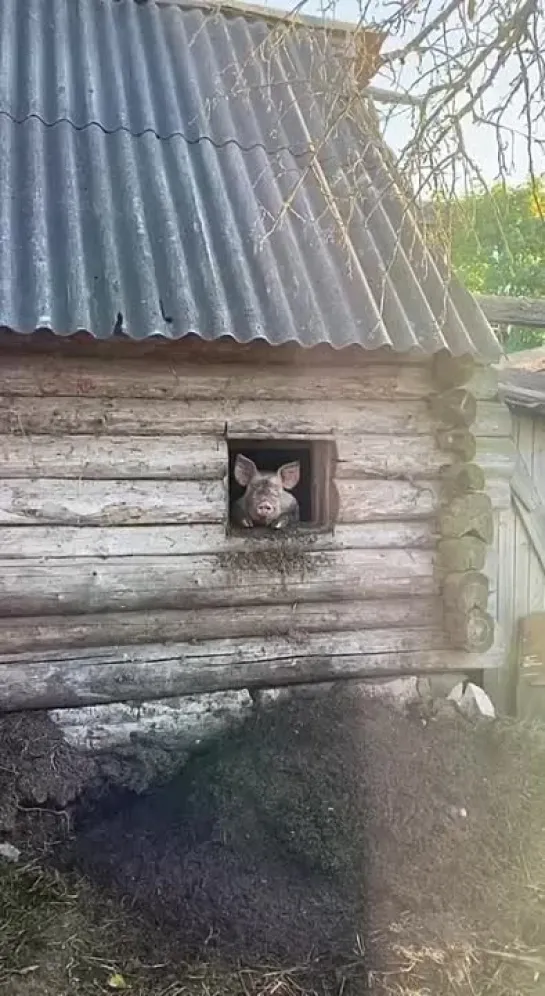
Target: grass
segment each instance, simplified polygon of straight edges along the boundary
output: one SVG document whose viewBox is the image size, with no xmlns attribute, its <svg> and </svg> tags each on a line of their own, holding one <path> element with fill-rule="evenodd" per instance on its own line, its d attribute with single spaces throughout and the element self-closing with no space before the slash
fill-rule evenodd
<svg viewBox="0 0 545 996">
<path fill-rule="evenodd" d="M 192 963 L 178 962 L 163 951 L 159 937 L 153 938 L 148 924 L 144 927 L 133 913 L 96 894 L 86 881 L 45 869 L 34 863 L 24 866 L 4 866 L 0 868 L 0 987 L 15 996 L 94 996 L 124 992 L 137 996 L 300 996 L 324 996 L 329 992 L 345 990 L 348 977 L 364 971 L 361 956 L 343 970 L 337 971 L 338 982 L 331 983 L 330 971 L 324 971 L 323 982 L 319 963 L 311 960 L 307 964 L 279 966 L 267 965 L 235 966 L 201 958 Z"/>
<path fill-rule="evenodd" d="M 371 937 L 371 947 L 389 948 L 390 967 L 380 972 L 365 972 L 363 943 L 354 953 L 353 961 L 333 971 L 311 960 L 304 964 L 280 966 L 228 966 L 201 958 L 193 963 L 178 963 L 161 950 L 161 945 L 132 913 L 93 893 L 88 882 L 45 869 L 34 863 L 26 866 L 3 866 L 0 870 L 0 987 L 14 996 L 91 996 L 124 992 L 136 996 L 331 996 L 348 996 L 369 991 L 388 996 L 539 996 L 545 989 L 545 953 L 515 944 L 511 949 L 484 949 L 465 944 L 440 947 L 425 944 L 406 946 L 402 943 L 403 923 L 392 925 L 390 937 Z"/>
</svg>

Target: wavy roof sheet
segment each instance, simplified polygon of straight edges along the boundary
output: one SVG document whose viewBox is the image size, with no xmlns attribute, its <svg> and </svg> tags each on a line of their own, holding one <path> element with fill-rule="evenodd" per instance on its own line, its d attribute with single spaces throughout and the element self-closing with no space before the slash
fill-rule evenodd
<svg viewBox="0 0 545 996">
<path fill-rule="evenodd" d="M 492 331 L 472 297 L 454 280 L 447 286 L 423 244 L 368 109 L 349 87 L 350 74 L 327 32 L 301 26 L 288 28 L 252 14 L 243 15 L 174 4 L 137 3 L 131 0 L 3 0 L 0 9 L 0 325 L 26 334 L 43 327 L 63 336 L 83 329 L 99 339 L 121 332 L 135 338 L 195 334 L 209 341 L 228 334 L 241 343 L 260 337 L 272 343 L 390 346 L 397 350 L 469 352 L 494 360 L 500 351 Z"/>
</svg>

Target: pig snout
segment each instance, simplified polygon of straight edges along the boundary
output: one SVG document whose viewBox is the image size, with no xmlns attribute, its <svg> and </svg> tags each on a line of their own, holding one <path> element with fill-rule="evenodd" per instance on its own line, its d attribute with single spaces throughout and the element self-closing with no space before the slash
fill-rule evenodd
<svg viewBox="0 0 545 996">
<path fill-rule="evenodd" d="M 261 501 L 256 504 L 255 511 L 258 517 L 264 519 L 270 519 L 275 513 L 275 508 L 271 502 L 265 501 Z"/>
<path fill-rule="evenodd" d="M 247 505 L 254 521 L 269 524 L 277 518 L 281 511 L 280 490 L 277 495 L 273 487 L 269 487 L 267 482 L 266 486 L 257 487 L 254 492 L 250 487 L 246 495 Z"/>
</svg>

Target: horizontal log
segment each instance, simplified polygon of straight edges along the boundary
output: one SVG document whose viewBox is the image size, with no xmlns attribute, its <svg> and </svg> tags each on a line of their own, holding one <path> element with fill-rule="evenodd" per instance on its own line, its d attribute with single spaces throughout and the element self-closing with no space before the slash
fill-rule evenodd
<svg viewBox="0 0 545 996">
<path fill-rule="evenodd" d="M 441 623 L 442 603 L 438 597 L 421 597 L 308 604 L 247 606 L 239 612 L 229 609 L 166 610 L 155 612 L 140 612 L 103 613 L 95 615 L 26 617 L 0 620 L 0 655 L 106 645 L 129 645 L 258 636 L 287 636 L 293 633 L 324 632 L 390 627 L 437 628 Z"/>
<path fill-rule="evenodd" d="M 434 478 L 439 472 L 440 468 L 449 462 L 450 457 L 440 450 L 433 435 L 384 437 L 371 435 L 343 435 L 336 439 L 337 453 L 336 478 L 357 478 L 363 476 L 391 479 L 396 477 L 416 480 Z"/>
<path fill-rule="evenodd" d="M 435 644 L 432 650 L 422 646 L 422 631 L 386 631 L 362 634 L 344 635 L 336 641 L 311 635 L 303 648 L 292 641 L 269 641 L 228 648 L 222 654 L 219 646 L 189 647 L 162 648 L 155 653 L 151 647 L 130 654 L 107 655 L 99 651 L 93 655 L 59 655 L 54 659 L 32 661 L 26 656 L 18 662 L 0 663 L 0 707 L 4 710 L 71 708 L 120 701 L 148 701 L 179 695 L 189 695 L 244 688 L 272 687 L 325 681 L 440 671 L 447 661 L 450 669 L 463 672 L 474 666 L 497 666 L 497 656 L 474 658 L 463 653 L 441 652 L 442 633 L 429 635 L 429 641 Z"/>
<path fill-rule="evenodd" d="M 443 573 L 471 571 L 482 571 L 485 565 L 487 553 L 487 545 L 480 537 L 464 536 L 459 538 L 441 539 L 437 546 L 438 566 Z"/>
<path fill-rule="evenodd" d="M 490 495 L 482 493 L 469 493 L 454 498 L 449 505 L 441 509 L 438 518 L 438 531 L 445 537 L 462 537 L 468 535 L 477 536 L 488 544 L 492 544 L 494 533 L 493 508 Z"/>
<path fill-rule="evenodd" d="M 441 475 L 441 480 L 444 496 L 449 500 L 454 497 L 468 493 L 484 491 L 486 481 L 484 469 L 476 463 L 455 463 L 443 468 Z"/>
<path fill-rule="evenodd" d="M 11 616 L 105 612 L 119 610 L 168 609 L 275 604 L 291 604 L 295 602 L 427 595 L 436 594 L 437 584 L 433 577 L 433 552 L 426 550 L 349 550 L 333 552 L 311 552 L 281 548 L 264 555 L 261 551 L 237 551 L 209 556 L 109 558 L 100 559 L 32 561 L 28 560 L 0 560 L 0 616 Z"/>
<path fill-rule="evenodd" d="M 118 556 L 180 556 L 201 553 L 212 554 L 226 551 L 273 550 L 278 549 L 279 539 L 277 534 L 254 536 L 253 531 L 248 535 L 228 534 L 222 524 L 195 524 L 191 525 L 132 526 L 0 526 L 0 549 L 2 558 L 68 558 Z M 381 548 L 401 548 L 432 549 L 435 544 L 435 533 L 430 521 L 418 521 L 411 522 L 395 522 L 383 521 L 350 525 L 336 525 L 334 532 L 315 532 L 302 528 L 283 542 L 289 542 L 302 549 L 323 550 Z"/>
<path fill-rule="evenodd" d="M 227 444 L 222 437 L 204 436 L 166 436 L 162 434 L 149 437 L 85 437 L 81 436 L 9 435 L 0 436 L 0 478 L 75 478 L 79 480 L 106 479 L 160 479 L 199 480 L 223 478 L 228 470 Z"/>
<path fill-rule="evenodd" d="M 476 299 L 489 322 L 505 325 L 516 324 L 524 327 L 537 328 L 545 328 L 545 298 L 518 297 L 498 295 L 487 295 L 477 294 Z"/>
<path fill-rule="evenodd" d="M 222 481 L 119 481 L 31 480 L 0 480 L 0 524 L 22 524 L 95 525 L 99 526 L 204 523 L 227 522 L 228 501 Z M 339 504 L 338 519 L 340 523 L 368 522 L 377 520 L 416 519 L 432 515 L 437 505 L 438 486 L 436 482 L 409 483 L 405 481 L 373 480 L 338 480 L 337 485 Z"/>
<path fill-rule="evenodd" d="M 325 405 L 316 401 L 270 402 L 266 405 L 253 401 L 137 401 L 84 398 L 64 398 L 60 400 L 48 398 L 0 398 L 0 432 L 17 434 L 142 435 L 157 435 L 159 430 L 166 434 L 182 435 L 211 433 L 220 436 L 227 430 L 230 435 L 246 437 L 316 436 L 346 432 L 380 435 L 426 435 L 431 431 L 431 418 L 426 401 L 340 401 Z M 481 402 L 473 429 L 476 435 L 510 435 L 511 417 L 506 407 L 492 402 Z"/>
<path fill-rule="evenodd" d="M 474 460 L 477 450 L 477 441 L 475 435 L 467 429 L 463 428 L 451 428 L 447 429 L 438 429 L 436 433 L 436 439 L 439 449 L 447 453 L 451 453 L 457 458 L 466 462 L 470 462 Z"/>
<path fill-rule="evenodd" d="M 477 400 L 467 389 L 459 387 L 434 396 L 430 400 L 430 409 L 434 418 L 447 426 L 458 427 L 470 427 L 476 419 L 477 411 Z"/>
<path fill-rule="evenodd" d="M 107 479 L 176 479 L 181 480 L 216 479 L 224 476 L 227 469 L 227 446 L 224 437 L 202 436 L 169 436 L 161 435 L 140 437 L 16 435 L 0 435 L 0 478 L 74 478 L 80 480 Z M 433 436 L 386 436 L 362 434 L 355 436 L 342 433 L 336 440 L 338 459 L 336 473 L 338 477 L 376 476 L 381 477 L 409 476 L 414 478 L 433 477 L 448 459 L 437 447 Z"/>
<path fill-rule="evenodd" d="M 319 437 L 333 433 L 346 432 L 384 435 L 407 434 L 429 434 L 431 426 L 427 404 L 423 401 L 342 401 L 326 404 L 314 401 L 271 402 L 206 400 L 186 402 L 96 399 L 90 398 L 0 398 L 0 433 L 30 434 L 131 435 L 157 435 L 158 431 L 173 435 L 203 434 L 210 433 L 221 437 L 227 428 L 229 436 L 275 438 L 304 435 Z M 487 434 L 495 434 L 493 428 Z"/>
<path fill-rule="evenodd" d="M 474 375 L 476 366 L 475 361 L 471 356 L 467 355 L 459 357 L 454 357 L 447 350 L 442 350 L 434 356 L 432 362 L 432 377 L 439 390 L 446 390 L 452 387 L 458 387 L 467 383 Z"/>
<path fill-rule="evenodd" d="M 476 366 L 473 374 L 465 386 L 478 400 L 486 401 L 498 400 L 499 380 L 498 369 L 494 366 Z"/>
<path fill-rule="evenodd" d="M 371 366 L 310 368 L 294 366 L 279 370 L 264 364 L 253 369 L 246 364 L 216 365 L 140 359 L 113 360 L 50 356 L 6 355 L 3 360 L 0 375 L 0 393 L 8 397 L 65 397 L 167 400 L 186 401 L 193 399 L 302 401 L 315 399 L 328 400 L 338 397 L 343 399 L 378 400 L 422 398 L 432 391 L 429 368 L 422 366 L 375 364 Z"/>
<path fill-rule="evenodd" d="M 446 391 L 452 388 L 464 387 L 478 400 L 493 400 L 498 398 L 498 372 L 495 366 L 477 364 L 473 358 L 467 355 L 459 358 L 454 357 L 444 351 L 435 356 L 432 365 L 432 380 L 437 391 Z"/>
<path fill-rule="evenodd" d="M 446 610 L 451 613 L 459 613 L 466 614 L 474 608 L 485 610 L 488 604 L 489 594 L 489 580 L 486 574 L 476 571 L 468 571 L 459 573 L 451 573 L 445 580 L 443 587 L 443 598 Z"/>
<path fill-rule="evenodd" d="M 350 480 L 339 480 L 336 485 L 339 496 L 339 521 L 348 523 L 363 522 L 384 519 L 417 519 L 433 516 L 438 507 L 440 488 L 438 482 L 432 481 L 411 482 L 395 480 Z"/>
<path fill-rule="evenodd" d="M 392 652 L 405 652 L 414 649 L 440 649 L 446 647 L 445 635 L 442 627 L 425 629 L 419 627 L 415 630 L 404 628 L 394 630 L 373 628 L 364 631 L 347 631 L 334 633 L 293 634 L 275 637 L 223 638 L 207 641 L 171 643 L 162 642 L 140 646 L 127 646 L 123 647 L 102 645 L 93 649 L 86 648 L 60 652 L 56 649 L 48 652 L 0 655 L 0 665 L 5 666 L 23 664 L 47 665 L 68 660 L 76 670 L 86 663 L 101 665 L 120 662 L 128 666 L 145 663 L 150 667 L 165 660 L 200 660 L 204 668 L 217 657 L 241 663 L 296 656 L 331 654 L 350 654 Z"/>
<path fill-rule="evenodd" d="M 72 709 L 59 709 L 49 712 L 49 717 L 60 730 L 67 743 L 74 748 L 93 752 L 124 747 L 134 748 L 139 740 L 147 746 L 154 742 L 161 750 L 170 745 L 176 748 L 178 756 L 180 750 L 189 750 L 228 733 L 251 715 L 255 706 L 249 691 L 242 689 L 233 692 L 225 691 L 193 696 L 181 696 L 140 703 L 112 703 L 100 706 L 90 706 Z"/>
<path fill-rule="evenodd" d="M 517 458 L 517 451 L 513 440 L 509 437 L 482 437 L 477 440 L 476 453 L 476 461 L 485 471 L 486 475 L 500 477 L 510 477 L 513 473 Z"/>
<path fill-rule="evenodd" d="M 477 607 L 472 609 L 467 613 L 445 613 L 445 627 L 454 648 L 474 653 L 484 653 L 490 649 L 494 642 L 494 621 L 490 615 L 482 609 Z"/>
<path fill-rule="evenodd" d="M 487 436 L 491 436 L 510 437 L 512 432 L 512 417 L 507 406 L 498 401 L 479 401 L 477 408 L 477 414 L 475 422 L 471 425 L 471 431 L 476 437 Z"/>
<path fill-rule="evenodd" d="M 115 525 L 171 523 L 219 523 L 227 521 L 227 498 L 222 481 L 118 481 L 30 480 L 0 480 L 0 524 L 54 523 L 59 524 Z"/>
</svg>

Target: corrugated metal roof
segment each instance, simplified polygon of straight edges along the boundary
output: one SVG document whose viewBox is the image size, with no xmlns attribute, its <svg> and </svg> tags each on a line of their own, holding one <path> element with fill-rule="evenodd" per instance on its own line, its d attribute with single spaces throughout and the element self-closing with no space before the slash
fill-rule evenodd
<svg viewBox="0 0 545 996">
<path fill-rule="evenodd" d="M 183 7 L 114 0 L 3 0 L 0 10 L 0 325 L 24 333 L 43 327 L 64 335 L 83 329 L 102 339 L 121 331 L 137 339 L 156 334 L 174 338 L 193 333 L 210 340 L 228 334 L 243 343 L 260 336 L 272 343 L 390 346 L 397 350 L 472 352 L 493 359 L 500 355 L 496 339 L 475 301 L 455 282 L 447 289 L 415 230 L 363 102 L 351 102 L 346 91 L 347 69 L 333 52 L 327 33 L 304 28 L 275 30 L 265 19 Z"/>
</svg>

